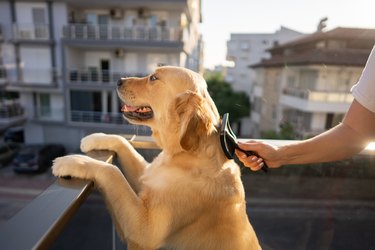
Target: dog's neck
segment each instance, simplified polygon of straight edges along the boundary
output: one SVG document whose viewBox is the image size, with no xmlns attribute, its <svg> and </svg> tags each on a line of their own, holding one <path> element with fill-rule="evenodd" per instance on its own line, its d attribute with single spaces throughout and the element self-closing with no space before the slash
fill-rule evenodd
<svg viewBox="0 0 375 250">
<path fill-rule="evenodd" d="M 195 154 L 198 158 L 200 154 L 210 158 L 219 153 L 224 155 L 221 148 L 220 143 L 219 133 L 217 130 L 213 132 L 206 137 L 201 139 L 206 143 L 201 143 L 193 150 L 186 150 L 182 148 L 177 137 L 168 137 L 164 135 L 157 130 L 152 129 L 152 136 L 159 147 L 168 155 L 173 156 L 179 154 Z"/>
</svg>

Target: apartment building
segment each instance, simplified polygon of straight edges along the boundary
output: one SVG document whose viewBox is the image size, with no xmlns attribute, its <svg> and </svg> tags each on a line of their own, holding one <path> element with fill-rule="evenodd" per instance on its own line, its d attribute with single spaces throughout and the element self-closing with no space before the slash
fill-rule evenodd
<svg viewBox="0 0 375 250">
<path fill-rule="evenodd" d="M 339 123 L 346 112 L 353 98 L 350 92 L 351 87 L 358 81 L 369 54 L 375 42 L 375 29 L 345 28 L 339 27 L 326 32 L 317 32 L 297 40 L 268 49 L 272 57 L 252 66 L 256 73 L 253 108 L 251 118 L 253 125 L 252 134 L 257 137 L 261 136 L 261 132 L 269 130 L 278 131 L 281 124 L 287 122 L 293 125 L 295 131 L 300 138 L 306 138 L 322 132 Z"/>
<path fill-rule="evenodd" d="M 120 113 L 120 105 L 115 89 L 117 80 L 124 76 L 144 76 L 151 72 L 159 65 L 171 65 L 187 67 L 195 71 L 201 71 L 202 46 L 201 35 L 198 28 L 201 21 L 201 0 L 116 0 L 100 1 L 78 0 L 44 1 L 0 1 L 0 83 L 2 93 L 15 93 L 16 98 L 8 102 L 18 103 L 22 109 L 18 117 L 26 116 L 27 120 L 25 126 L 26 143 L 39 143 L 62 142 L 70 148 L 78 147 L 80 138 L 89 133 L 97 131 L 116 133 L 127 133 L 135 130 L 134 126 L 127 124 Z M 148 133 L 147 129 L 137 128 L 137 133 Z"/>
<path fill-rule="evenodd" d="M 228 67 L 225 76 L 225 80 L 231 84 L 232 88 L 236 91 L 242 91 L 248 94 L 252 103 L 253 90 L 254 70 L 248 66 L 250 65 L 258 63 L 263 59 L 271 57 L 268 49 L 278 44 L 282 44 L 301 37 L 305 34 L 281 26 L 281 28 L 273 33 L 237 33 L 231 34 L 230 39 L 227 43 L 227 53 L 226 60 L 233 62 L 233 67 Z M 251 123 L 249 113 L 249 117 L 242 119 L 241 134 L 243 136 L 249 136 L 249 134 Z"/>
</svg>

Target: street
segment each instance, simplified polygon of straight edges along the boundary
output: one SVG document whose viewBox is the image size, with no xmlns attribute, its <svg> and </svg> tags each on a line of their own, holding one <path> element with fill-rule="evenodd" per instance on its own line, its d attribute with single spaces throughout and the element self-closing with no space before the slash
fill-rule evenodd
<svg viewBox="0 0 375 250">
<path fill-rule="evenodd" d="M 257 234 L 263 249 L 289 250 L 296 249 L 375 249 L 375 238 L 373 234 L 375 227 L 375 191 L 373 179 L 322 177 L 282 176 L 275 174 L 251 173 L 247 172 L 242 176 L 247 195 L 248 213 L 251 222 Z M 99 192 L 94 192 L 82 206 L 50 249 L 111 249 L 112 239 L 112 222 Z M 56 179 L 49 172 L 36 175 L 21 175 L 13 173 L 11 166 L 0 169 L 0 223 L 10 218 Z"/>
</svg>

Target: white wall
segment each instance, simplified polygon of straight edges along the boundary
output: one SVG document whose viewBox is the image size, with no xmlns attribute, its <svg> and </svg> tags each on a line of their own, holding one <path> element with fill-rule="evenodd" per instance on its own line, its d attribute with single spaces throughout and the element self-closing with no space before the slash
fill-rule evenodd
<svg viewBox="0 0 375 250">
<path fill-rule="evenodd" d="M 131 73 L 137 73 L 138 71 L 138 66 L 137 68 L 138 62 L 138 58 L 136 53 L 125 53 L 124 62 L 124 72 Z"/>
<path fill-rule="evenodd" d="M 314 113 L 312 114 L 311 125 L 311 130 L 314 131 L 318 131 L 325 130 L 326 114 L 327 113 Z"/>
<path fill-rule="evenodd" d="M 112 68 L 113 67 L 111 58 L 112 56 L 111 52 L 107 51 L 99 52 L 90 52 L 90 51 L 84 53 L 84 63 L 82 66 L 86 67 L 84 68 L 91 67 L 95 67 L 99 69 L 100 69 L 100 61 L 103 60 L 109 60 L 110 62 L 110 68 Z"/>
<path fill-rule="evenodd" d="M 20 2 L 16 2 L 16 19 L 19 24 L 31 24 L 33 23 L 32 12 L 32 8 L 44 8 L 45 10 L 45 15 L 46 13 L 45 20 L 49 21 L 48 20 L 47 15 L 47 5 L 46 3 L 36 2 L 30 3 Z"/>
</svg>

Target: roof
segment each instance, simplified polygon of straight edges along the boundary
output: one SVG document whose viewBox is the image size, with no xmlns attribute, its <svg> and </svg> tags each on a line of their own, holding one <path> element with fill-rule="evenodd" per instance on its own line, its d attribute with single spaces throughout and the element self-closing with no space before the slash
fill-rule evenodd
<svg viewBox="0 0 375 250">
<path fill-rule="evenodd" d="M 269 49 L 269 51 L 272 55 L 270 59 L 265 59 L 261 62 L 250 66 L 254 68 L 263 67 L 278 67 L 288 65 L 297 65 L 318 64 L 348 66 L 364 66 L 375 42 L 375 29 L 343 28 L 339 27 L 330 31 L 324 32 L 318 32 L 305 36 L 301 38 Z M 317 46 L 317 44 L 322 41 L 343 41 L 345 45 L 331 46 Z"/>
</svg>

